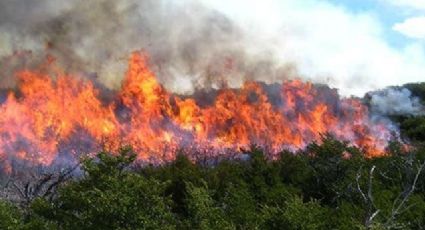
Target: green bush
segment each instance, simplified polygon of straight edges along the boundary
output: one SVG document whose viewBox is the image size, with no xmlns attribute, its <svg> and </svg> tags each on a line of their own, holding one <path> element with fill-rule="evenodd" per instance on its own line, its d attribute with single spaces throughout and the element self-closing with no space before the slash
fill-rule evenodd
<svg viewBox="0 0 425 230">
<path fill-rule="evenodd" d="M 388 156 L 372 158 L 364 157 L 361 151 L 344 142 L 338 141 L 326 134 L 320 143 L 312 143 L 306 149 L 295 154 L 285 151 L 280 154 L 280 159 L 273 161 L 268 160 L 268 155 L 256 146 L 246 153 L 250 157 L 245 160 L 223 160 L 215 165 L 204 166 L 191 161 L 182 153 L 171 163 L 159 166 L 135 167 L 135 155 L 130 148 L 123 148 L 117 153 L 100 152 L 97 157 L 83 160 L 82 165 L 83 175 L 62 185 L 52 201 L 41 198 L 35 199 L 27 209 L 21 211 L 13 205 L 0 201 L 0 229 L 180 229 L 389 229 L 393 228 L 414 229 L 422 229 L 425 223 L 425 172 L 418 173 L 419 166 L 425 159 L 425 150 L 421 147 L 407 154 L 398 142 L 391 143 Z M 402 200 L 406 200 L 399 212 L 394 214 L 394 208 Z M 418 175 L 413 192 L 409 192 L 409 187 Z M 376 212 L 375 216 L 369 222 L 370 214 Z"/>
</svg>

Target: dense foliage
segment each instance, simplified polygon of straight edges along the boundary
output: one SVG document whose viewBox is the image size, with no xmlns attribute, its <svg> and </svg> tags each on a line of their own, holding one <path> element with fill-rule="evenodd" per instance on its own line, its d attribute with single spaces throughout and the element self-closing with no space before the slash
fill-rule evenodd
<svg viewBox="0 0 425 230">
<path fill-rule="evenodd" d="M 423 229 L 425 225 L 425 173 L 421 165 L 425 158 L 425 150 L 419 150 L 408 153 L 403 153 L 401 146 L 395 143 L 391 146 L 391 155 L 379 158 L 365 158 L 359 149 L 351 147 L 326 135 L 321 144 L 313 143 L 305 150 L 297 153 L 283 152 L 278 160 L 272 161 L 267 160 L 262 150 L 254 147 L 248 152 L 250 158 L 237 161 L 223 160 L 213 166 L 193 163 L 182 154 L 175 161 L 167 165 L 138 167 L 134 164 L 135 156 L 130 148 L 124 148 L 116 154 L 101 152 L 95 158 L 83 160 L 84 175 L 61 186 L 56 198 L 51 201 L 41 198 L 35 199 L 29 206 L 18 208 L 6 202 L 0 202 L 0 229 L 367 229 L 401 228 L 406 229 Z"/>
</svg>

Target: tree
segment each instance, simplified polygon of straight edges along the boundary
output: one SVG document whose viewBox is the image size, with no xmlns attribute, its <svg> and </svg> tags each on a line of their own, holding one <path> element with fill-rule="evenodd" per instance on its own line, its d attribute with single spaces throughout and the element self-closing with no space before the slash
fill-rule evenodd
<svg viewBox="0 0 425 230">
<path fill-rule="evenodd" d="M 222 208 L 217 206 L 212 198 L 210 194 L 207 186 L 204 181 L 204 185 L 200 187 L 196 187 L 191 183 L 187 183 L 188 194 L 186 202 L 187 203 L 188 215 L 190 221 L 188 229 L 198 229 L 203 230 L 212 229 L 235 229 L 235 226 L 227 219 L 225 214 Z"/>
<path fill-rule="evenodd" d="M 13 230 L 17 229 L 21 226 L 22 222 L 22 215 L 17 208 L 10 204 L 10 203 L 0 200 L 0 229 L 9 230 Z"/>
<path fill-rule="evenodd" d="M 82 179 L 71 183 L 61 189 L 57 199 L 51 204 L 44 200 L 38 200 L 32 207 L 35 216 L 40 216 L 50 221 L 54 222 L 59 229 L 171 229 L 175 228 L 174 218 L 171 212 L 170 198 L 162 196 L 167 184 L 153 179 L 149 179 L 129 171 L 128 168 L 135 159 L 135 155 L 130 148 L 122 148 L 116 156 L 106 152 L 99 153 L 96 158 L 83 160 L 83 169 L 86 175 Z"/>
<path fill-rule="evenodd" d="M 328 211 L 327 209 L 321 206 L 319 202 L 313 200 L 306 203 L 303 202 L 302 198 L 295 196 L 289 199 L 283 206 L 279 206 L 275 207 L 266 206 L 262 209 L 262 213 L 264 220 L 264 226 L 261 227 L 264 229 L 277 229 L 300 230 L 306 230 L 329 229 L 327 221 Z"/>
</svg>

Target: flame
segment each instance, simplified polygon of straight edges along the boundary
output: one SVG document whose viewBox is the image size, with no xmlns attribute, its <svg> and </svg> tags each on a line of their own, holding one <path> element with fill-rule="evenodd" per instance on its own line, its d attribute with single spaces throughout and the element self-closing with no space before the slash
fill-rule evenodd
<svg viewBox="0 0 425 230">
<path fill-rule="evenodd" d="M 200 103 L 197 97 L 180 97 L 169 92 L 160 84 L 152 71 L 148 68 L 146 55 L 136 51 L 130 57 L 128 69 L 121 88 L 115 95 L 113 100 L 105 102 L 100 99 L 99 91 L 90 81 L 86 81 L 58 72 L 55 77 L 35 71 L 23 71 L 18 74 L 18 93 L 10 92 L 6 100 L 0 106 L 0 158 L 5 162 L 3 168 L 9 170 L 12 159 L 24 160 L 34 164 L 51 165 L 61 153 L 74 154 L 80 151 L 95 151 L 105 146 L 116 148 L 122 143 L 132 145 L 138 154 L 140 160 L 159 163 L 173 159 L 177 150 L 181 148 L 210 149 L 217 152 L 228 152 L 237 153 L 239 149 L 248 147 L 252 144 L 257 144 L 275 153 L 285 148 L 295 150 L 303 148 L 312 141 L 320 141 L 320 134 L 329 133 L 340 139 L 352 141 L 353 145 L 366 149 L 368 156 L 382 155 L 390 137 L 390 130 L 385 123 L 380 123 L 371 119 L 366 106 L 356 99 L 340 99 L 335 90 L 322 90 L 310 83 L 298 80 L 286 81 L 280 85 L 279 94 L 273 99 L 268 96 L 266 86 L 257 82 L 247 82 L 239 89 L 219 89 L 212 103 Z"/>
</svg>

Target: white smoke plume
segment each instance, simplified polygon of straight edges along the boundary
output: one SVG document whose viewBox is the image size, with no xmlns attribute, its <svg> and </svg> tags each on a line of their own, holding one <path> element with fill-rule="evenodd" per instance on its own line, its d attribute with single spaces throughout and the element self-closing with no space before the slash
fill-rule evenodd
<svg viewBox="0 0 425 230">
<path fill-rule="evenodd" d="M 420 102 L 419 98 L 412 96 L 411 91 L 406 88 L 388 88 L 386 89 L 369 93 L 371 110 L 372 112 L 384 115 L 418 115 L 425 114 L 425 108 Z"/>
</svg>

